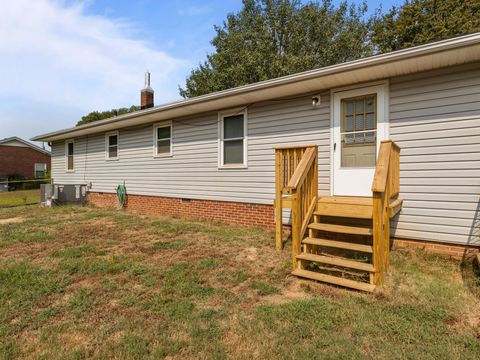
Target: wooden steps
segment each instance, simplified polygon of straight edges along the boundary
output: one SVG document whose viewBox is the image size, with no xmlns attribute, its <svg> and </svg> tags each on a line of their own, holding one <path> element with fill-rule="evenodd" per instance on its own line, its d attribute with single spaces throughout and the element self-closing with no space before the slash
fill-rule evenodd
<svg viewBox="0 0 480 360">
<path fill-rule="evenodd" d="M 292 271 L 292 275 L 313 280 L 324 282 L 354 289 L 367 292 L 372 292 L 375 290 L 376 286 L 372 284 L 362 282 L 329 275 L 311 271 L 300 269 L 296 269 Z"/>
<path fill-rule="evenodd" d="M 303 260 L 331 265 L 339 266 L 369 272 L 374 272 L 375 270 L 372 264 L 351 260 L 343 258 L 332 257 L 320 255 L 305 253 L 301 253 L 295 257 L 300 260 Z"/>
<path fill-rule="evenodd" d="M 373 235 L 373 230 L 370 228 L 354 226 L 341 225 L 322 223 L 312 223 L 308 225 L 309 230 L 310 229 L 329 232 L 356 235 L 370 236 Z"/>
<path fill-rule="evenodd" d="M 356 251 L 366 253 L 373 253 L 373 246 L 342 241 L 331 240 L 327 239 L 314 238 L 308 237 L 301 242 L 304 244 L 320 246 L 347 250 Z"/>
<path fill-rule="evenodd" d="M 360 197 L 343 197 L 327 196 L 319 199 L 314 215 L 322 215 L 336 217 L 343 217 L 365 219 L 372 219 L 373 213 L 373 205 L 372 198 Z"/>
</svg>

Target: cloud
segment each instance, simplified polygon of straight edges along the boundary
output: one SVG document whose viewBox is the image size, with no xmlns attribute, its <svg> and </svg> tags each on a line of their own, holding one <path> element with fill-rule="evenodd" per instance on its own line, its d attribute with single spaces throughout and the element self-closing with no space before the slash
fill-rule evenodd
<svg viewBox="0 0 480 360">
<path fill-rule="evenodd" d="M 90 111 L 135 104 L 139 103 L 139 91 L 143 85 L 143 73 L 148 68 L 152 74 L 152 86 L 155 90 L 156 103 L 178 99 L 178 83 L 191 66 L 188 61 L 174 57 L 147 42 L 134 38 L 136 29 L 125 20 L 85 14 L 86 1 L 69 4 L 63 1 L 31 0 L 2 1 L 2 19 L 0 26 L 0 137 L 22 134 L 2 134 L 2 122 L 15 120 L 15 114 L 32 103 L 42 110 L 41 116 L 48 116 L 48 109 L 55 113 L 54 119 L 59 119 L 58 111 L 64 111 L 69 117 L 73 113 L 83 114 Z M 28 127 L 28 120 L 19 115 L 23 123 L 16 127 L 9 123 L 9 128 L 21 130 Z M 61 127 L 73 125 L 77 119 L 68 118 Z M 32 119 L 37 129 L 39 120 L 49 120 L 48 119 Z M 47 122 L 44 130 L 53 130 Z M 159 44 L 167 49 L 169 44 Z"/>
</svg>

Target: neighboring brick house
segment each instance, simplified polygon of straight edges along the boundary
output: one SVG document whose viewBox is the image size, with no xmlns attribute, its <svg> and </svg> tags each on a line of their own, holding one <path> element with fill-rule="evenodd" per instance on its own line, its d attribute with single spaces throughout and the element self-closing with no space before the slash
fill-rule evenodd
<svg viewBox="0 0 480 360">
<path fill-rule="evenodd" d="M 50 170 L 51 164 L 51 156 L 50 152 L 24 140 L 17 137 L 11 137 L 0 140 L 0 178 L 6 178 L 12 175 L 19 175 L 28 179 L 44 177 L 46 171 Z"/>
</svg>

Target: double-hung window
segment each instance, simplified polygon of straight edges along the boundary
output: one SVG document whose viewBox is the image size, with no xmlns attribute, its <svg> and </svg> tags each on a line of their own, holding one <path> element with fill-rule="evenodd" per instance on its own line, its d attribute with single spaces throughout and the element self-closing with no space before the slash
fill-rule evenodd
<svg viewBox="0 0 480 360">
<path fill-rule="evenodd" d="M 72 172 L 74 171 L 74 141 L 72 140 L 68 140 L 70 141 L 66 141 L 65 145 L 66 163 L 66 170 Z"/>
<path fill-rule="evenodd" d="M 118 131 L 115 132 L 107 133 L 105 139 L 106 145 L 105 143 L 106 149 L 106 159 L 109 160 L 118 160 L 119 146 L 119 135 Z"/>
<path fill-rule="evenodd" d="M 34 168 L 34 177 L 43 179 L 45 177 L 47 170 L 47 164 L 45 163 L 35 163 Z"/>
<path fill-rule="evenodd" d="M 154 127 L 154 157 L 172 156 L 172 123 L 163 123 L 161 124 L 156 124 Z"/>
<path fill-rule="evenodd" d="M 220 155 L 219 163 L 220 167 L 226 168 L 245 167 L 247 166 L 247 120 L 246 111 L 220 114 L 220 147 L 219 151 Z"/>
</svg>

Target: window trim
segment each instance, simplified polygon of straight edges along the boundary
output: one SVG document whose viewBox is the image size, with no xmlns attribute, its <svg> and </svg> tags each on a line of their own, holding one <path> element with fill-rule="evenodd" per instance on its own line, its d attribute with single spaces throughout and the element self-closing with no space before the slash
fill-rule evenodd
<svg viewBox="0 0 480 360">
<path fill-rule="evenodd" d="M 166 121 L 158 123 L 157 123 L 153 125 L 153 157 L 156 158 L 160 158 L 173 157 L 173 126 L 172 121 Z M 157 151 L 158 139 L 157 137 L 158 133 L 157 129 L 161 128 L 165 128 L 163 127 L 170 127 L 170 153 L 158 154 Z M 165 139 L 161 139 L 161 140 L 165 140 L 168 138 L 163 138 Z"/>
<path fill-rule="evenodd" d="M 119 131 L 112 131 L 105 134 L 105 159 L 108 161 L 114 161 L 119 160 L 119 151 L 120 149 L 119 144 L 120 142 Z M 117 156 L 115 157 L 110 157 L 109 154 L 109 137 L 111 137 L 112 136 L 117 136 Z"/>
<path fill-rule="evenodd" d="M 75 143 L 74 139 L 70 139 L 65 141 L 65 171 L 68 173 L 74 173 L 75 171 Z M 68 146 L 71 142 L 73 145 L 73 152 L 72 156 L 73 160 L 73 168 L 71 169 L 68 168 Z"/>
<path fill-rule="evenodd" d="M 248 157 L 247 159 L 248 151 L 248 117 L 247 108 L 237 108 L 235 109 L 231 109 L 227 111 L 221 112 L 218 113 L 218 130 L 219 134 L 218 139 L 218 170 L 239 169 L 248 169 Z M 243 115 L 244 119 L 243 152 L 243 164 L 224 164 L 224 117 L 235 116 L 236 115 Z"/>
</svg>

